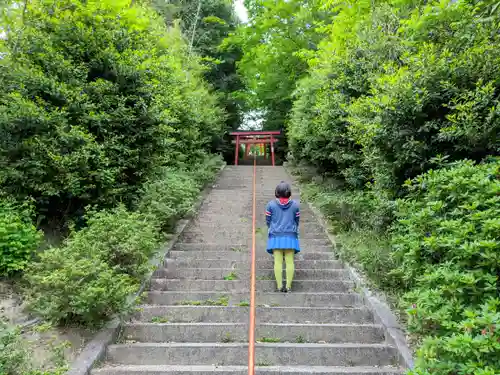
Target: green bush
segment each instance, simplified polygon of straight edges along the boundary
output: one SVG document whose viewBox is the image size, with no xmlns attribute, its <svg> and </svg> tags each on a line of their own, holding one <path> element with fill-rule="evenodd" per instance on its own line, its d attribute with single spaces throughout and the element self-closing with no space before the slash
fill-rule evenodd
<svg viewBox="0 0 500 375">
<path fill-rule="evenodd" d="M 190 167 L 190 173 L 198 184 L 201 189 L 204 185 L 213 180 L 217 173 L 223 165 L 223 161 L 221 155 L 205 155 L 201 160 Z"/>
<path fill-rule="evenodd" d="M 42 238 L 42 234 L 34 226 L 32 220 L 32 209 L 31 205 L 27 204 L 18 205 L 11 200 L 0 198 L 0 276 L 7 275 L 24 270 L 32 258 Z"/>
<path fill-rule="evenodd" d="M 40 254 L 39 258 L 28 268 L 25 278 L 27 282 L 31 309 L 39 315 L 51 321 L 60 322 L 79 322 L 89 325 L 101 323 L 113 315 L 127 312 L 130 307 L 128 299 L 133 292 L 137 290 L 146 273 L 150 270 L 150 260 L 155 254 L 159 241 L 158 229 L 175 223 L 178 218 L 190 210 L 194 201 L 198 196 L 202 185 L 213 177 L 221 162 L 220 157 L 204 157 L 199 170 L 190 170 L 163 167 L 143 186 L 143 196 L 138 202 L 137 212 L 130 212 L 122 205 L 110 210 L 95 211 L 89 210 L 86 216 L 86 226 L 81 230 L 72 232 L 62 246 L 50 249 Z"/>
<path fill-rule="evenodd" d="M 483 3 L 463 1 L 449 2 L 429 1 L 381 2 L 375 3 L 361 0 L 352 4 L 338 5 L 332 24 L 328 28 L 330 35 L 308 61 L 310 65 L 309 75 L 298 82 L 287 133 L 291 150 L 298 161 L 306 161 L 319 168 L 321 172 L 343 178 L 350 187 L 363 188 L 365 182 L 375 182 L 376 188 L 397 197 L 403 182 L 436 167 L 436 160 L 443 157 L 451 161 L 467 158 L 478 161 L 490 154 L 498 154 L 500 145 L 497 135 L 500 131 L 499 109 L 499 58 L 498 15 L 487 17 L 482 12 Z"/>
<path fill-rule="evenodd" d="M 338 233 L 337 240 L 339 241 L 336 253 L 343 259 L 362 271 L 367 277 L 367 281 L 377 288 L 382 288 L 390 292 L 390 297 L 395 296 L 397 301 L 398 294 L 399 280 L 393 277 L 388 277 L 395 266 L 392 258 L 389 244 L 390 240 L 386 234 L 364 229 L 366 230 L 351 230 L 344 232 Z"/>
<path fill-rule="evenodd" d="M 461 374 L 488 375 L 496 375 L 500 366 L 500 320 L 500 299 L 491 299 L 482 305 L 480 309 L 469 309 L 463 312 L 461 320 L 453 324 L 455 332 L 451 335 L 440 337 L 432 336 L 424 340 L 423 344 L 418 350 L 417 354 L 416 369 L 409 372 L 409 375 L 438 375 Z"/>
<path fill-rule="evenodd" d="M 492 158 L 477 166 L 471 161 L 458 162 L 447 168 L 429 172 L 407 183 L 408 197 L 397 202 L 396 220 L 391 229 L 393 254 L 392 258 L 397 266 L 390 275 L 400 280 L 406 292 L 401 302 L 408 307 L 408 329 L 414 334 L 424 338 L 424 343 L 418 352 L 418 362 L 421 369 L 430 369 L 432 374 L 449 374 L 459 369 L 465 373 L 488 374 L 487 369 L 499 369 L 500 345 L 496 328 L 500 314 L 498 297 L 500 268 L 500 180 L 498 176 L 500 169 L 500 159 Z M 485 305 L 486 300 L 492 301 Z"/>
<path fill-rule="evenodd" d="M 22 337 L 22 329 L 16 326 L 12 327 L 0 320 L 0 375 L 63 375 L 67 373 L 67 369 L 62 367 L 63 368 L 48 369 L 42 370 L 36 369 L 31 357 L 33 348 L 31 342 Z"/>
<path fill-rule="evenodd" d="M 50 321 L 59 322 L 80 322 L 90 325 L 99 323 L 118 313 L 128 312 L 128 297 L 138 288 L 142 278 L 149 268 L 149 261 L 157 245 L 157 235 L 154 225 L 137 213 L 131 213 L 121 206 L 113 210 L 92 213 L 88 219 L 89 226 L 80 231 L 72 233 L 61 247 L 53 248 L 41 253 L 39 259 L 28 268 L 25 277 L 28 282 L 30 306 L 33 311 Z"/>
<path fill-rule="evenodd" d="M 39 261 L 32 266 L 26 274 L 26 278 L 29 284 L 30 309 L 40 316 L 55 323 L 82 323 L 88 325 L 96 325 L 118 313 L 126 312 L 127 298 L 138 289 L 139 282 L 128 275 L 119 273 L 103 261 L 84 254 L 71 254 L 71 248 L 62 247 L 48 250 L 42 254 Z"/>
<path fill-rule="evenodd" d="M 68 238 L 65 245 L 70 253 L 92 256 L 102 260 L 115 270 L 128 275 L 140 281 L 148 270 L 148 262 L 155 252 L 158 244 L 158 236 L 155 230 L 155 224 L 139 213 L 126 210 L 125 206 L 121 205 L 114 209 L 94 212 L 90 211 L 87 215 L 87 227 L 75 233 Z"/>
<path fill-rule="evenodd" d="M 0 375 L 19 375 L 24 374 L 24 371 L 27 370 L 29 362 L 28 361 L 27 351 L 20 338 L 19 331 L 17 328 L 12 328 L 8 326 L 4 322 L 0 321 Z"/>
<path fill-rule="evenodd" d="M 155 221 L 163 230 L 168 229 L 172 229 L 176 221 L 190 210 L 193 202 L 199 194 L 199 187 L 193 176 L 186 171 L 167 167 L 162 169 L 151 180 L 146 182 L 140 192 L 141 197 L 137 205 L 138 211 L 142 213 L 151 220 Z"/>
<path fill-rule="evenodd" d="M 378 199 L 374 191 L 362 193 L 340 190 L 331 185 L 311 183 L 303 187 L 303 196 L 315 203 L 332 223 L 340 242 L 337 252 L 342 258 L 359 266 L 375 284 L 400 297 L 399 306 L 407 309 L 407 326 L 413 337 L 422 343 L 417 350 L 417 366 L 410 374 L 429 374 L 446 375 L 458 373 L 471 374 L 495 374 L 499 367 L 500 347 L 498 325 L 500 321 L 500 302 L 498 298 L 500 267 L 500 158 L 491 157 L 479 164 L 466 160 L 453 163 L 439 170 L 433 170 L 405 183 L 406 197 L 393 202 Z M 373 224 L 388 214 L 395 219 L 387 231 Z"/>
<path fill-rule="evenodd" d="M 306 161 L 317 167 L 321 173 L 329 174 L 344 179 L 349 187 L 362 188 L 365 183 L 371 181 L 371 166 L 365 163 L 366 156 L 358 140 L 350 132 L 349 108 L 356 99 L 370 95 L 371 77 L 380 74 L 389 61 L 397 60 L 405 48 L 399 42 L 397 32 L 400 21 L 396 15 L 400 12 L 388 4 L 378 3 L 376 7 L 369 1 L 361 0 L 348 5 L 339 5 L 337 14 L 328 28 L 330 36 L 323 41 L 317 53 L 310 60 L 310 75 L 299 81 L 291 114 L 288 134 L 291 150 L 295 158 Z"/>
<path fill-rule="evenodd" d="M 435 167 L 434 158 L 445 155 L 450 161 L 468 158 L 479 161 L 488 155 L 497 153 L 500 149 L 500 144 L 497 136 L 500 131 L 500 118 L 498 114 L 500 59 L 500 53 L 497 47 L 500 40 L 495 19 L 478 19 L 476 7 L 460 0 L 453 5 L 432 3 L 403 22 L 399 35 L 405 39 L 412 48 L 396 62 L 388 62 L 384 73 L 373 78 L 370 94 L 353 101 L 349 109 L 350 130 L 357 142 L 363 146 L 363 152 L 375 178 L 380 186 L 396 193 L 407 178 L 413 178 Z M 427 28 L 433 32 L 421 32 Z"/>
<path fill-rule="evenodd" d="M 333 224 L 335 229 L 339 231 L 354 230 L 369 230 L 382 233 L 387 227 L 393 218 L 394 203 L 376 193 L 373 189 L 369 188 L 364 191 L 355 190 L 353 191 L 341 189 L 326 185 L 316 186 L 313 184 L 305 187 L 305 195 L 310 199 L 314 200 L 315 205 L 320 209 Z"/>
<path fill-rule="evenodd" d="M 477 165 L 470 161 L 459 162 L 452 167 L 427 173 L 405 184 L 408 192 L 407 198 L 397 201 L 396 220 L 392 227 L 394 256 L 401 265 L 398 270 L 408 289 L 418 284 L 418 277 L 441 266 L 450 264 L 451 268 L 461 272 L 482 273 L 496 275 L 500 274 L 500 182 L 497 175 L 500 163 L 499 158 Z M 465 292 L 463 298 L 471 299 Z M 481 290 L 475 291 L 481 296 Z"/>
<path fill-rule="evenodd" d="M 304 185 L 301 190 L 302 196 L 314 204 L 331 223 L 339 242 L 336 252 L 341 258 L 358 267 L 379 287 L 393 287 L 398 281 L 392 278 L 386 276 L 394 269 L 394 265 L 390 249 L 390 242 L 385 230 L 393 215 L 393 204 L 375 195 L 372 190 L 364 192 L 343 190 L 324 183 L 320 185 L 310 183 Z"/>
<path fill-rule="evenodd" d="M 220 168 L 222 161 L 219 156 L 213 157 L 208 156 L 200 160 L 199 165 L 195 165 L 189 169 L 169 168 L 167 167 L 159 169 L 143 186 L 140 192 L 140 198 L 137 203 L 137 210 L 158 224 L 162 230 L 172 230 L 177 220 L 190 212 L 193 205 L 199 194 L 201 188 L 215 176 L 216 171 Z"/>
<path fill-rule="evenodd" d="M 189 162 L 211 148 L 211 138 L 222 134 L 222 112 L 218 105 L 217 98 L 203 79 L 204 68 L 198 56 L 191 54 L 178 28 L 174 26 L 167 28 L 156 12 L 146 5 L 123 0 L 82 1 L 78 0 L 47 1 L 33 0 L 24 7 L 10 8 L 9 31 L 1 42 L 8 52 L 0 62 L 0 187 L 19 198 L 30 196 L 36 200 L 38 212 L 48 220 L 55 218 L 66 220 L 81 216 L 85 206 L 97 204 L 101 208 L 111 207 L 120 202 L 130 205 L 136 198 L 138 190 L 154 169 L 165 165 L 176 166 L 183 162 Z"/>
</svg>

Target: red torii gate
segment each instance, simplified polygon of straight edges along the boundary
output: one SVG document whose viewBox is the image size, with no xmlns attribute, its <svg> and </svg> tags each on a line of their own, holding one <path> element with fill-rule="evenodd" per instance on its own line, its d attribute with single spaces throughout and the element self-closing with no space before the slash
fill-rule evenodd
<svg viewBox="0 0 500 375">
<path fill-rule="evenodd" d="M 238 165 L 239 155 L 239 150 L 240 144 L 271 144 L 271 150 L 272 166 L 275 166 L 274 143 L 279 140 L 273 137 L 281 134 L 281 131 L 243 131 L 239 132 L 233 132 L 229 134 L 236 138 L 235 145 L 236 143 L 235 152 L 235 165 Z M 248 149 L 246 145 L 246 154 L 248 153 Z"/>
</svg>

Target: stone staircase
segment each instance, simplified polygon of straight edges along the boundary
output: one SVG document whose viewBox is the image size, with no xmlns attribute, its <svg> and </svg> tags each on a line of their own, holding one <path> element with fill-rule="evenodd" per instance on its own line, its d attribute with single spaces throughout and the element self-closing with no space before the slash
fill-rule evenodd
<svg viewBox="0 0 500 375">
<path fill-rule="evenodd" d="M 105 363 L 92 371 L 92 375 L 181 375 L 210 374 L 247 375 L 248 347 L 249 291 L 252 203 L 252 167 L 239 166 L 226 168 L 203 205 L 197 217 L 186 230 L 165 261 L 165 267 L 157 271 L 151 283 L 146 303 L 130 322 L 126 323 L 120 341 L 108 347 Z M 361 297 L 353 291 L 353 284 L 340 262 L 332 259 L 331 244 L 308 207 L 302 203 L 301 212 L 301 238 L 302 252 L 296 259 L 296 271 L 292 294 L 276 293 L 271 256 L 265 252 L 266 230 L 264 211 L 266 203 L 274 197 L 274 187 L 282 180 L 291 180 L 282 167 L 257 167 L 257 245 L 256 374 L 323 375 L 329 374 L 376 375 L 402 374 L 396 349 L 386 343 L 382 327 L 375 324 L 372 313 L 363 305 Z"/>
</svg>

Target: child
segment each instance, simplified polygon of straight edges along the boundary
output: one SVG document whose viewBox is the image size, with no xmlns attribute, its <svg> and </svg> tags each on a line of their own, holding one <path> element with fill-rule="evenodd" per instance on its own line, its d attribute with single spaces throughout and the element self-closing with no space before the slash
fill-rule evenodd
<svg viewBox="0 0 500 375">
<path fill-rule="evenodd" d="M 299 229 L 300 210 L 297 202 L 290 200 L 291 194 L 291 186 L 287 183 L 283 181 L 275 188 L 275 195 L 276 199 L 269 202 L 266 207 L 266 222 L 269 229 L 268 233 L 267 252 L 274 255 L 274 270 L 278 291 L 285 292 L 291 292 L 291 288 L 294 274 L 294 255 L 300 251 L 299 241 L 298 237 Z M 286 287 L 283 286 L 282 274 L 283 264 L 283 257 L 285 258 L 286 268 Z"/>
</svg>

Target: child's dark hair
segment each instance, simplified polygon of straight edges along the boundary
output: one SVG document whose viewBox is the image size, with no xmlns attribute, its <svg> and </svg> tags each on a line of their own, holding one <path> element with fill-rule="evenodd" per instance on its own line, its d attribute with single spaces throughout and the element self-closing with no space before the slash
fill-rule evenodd
<svg viewBox="0 0 500 375">
<path fill-rule="evenodd" d="M 291 186 L 287 183 L 283 181 L 281 181 L 280 184 L 278 184 L 275 190 L 275 197 L 278 198 L 290 198 L 291 196 Z"/>
</svg>

